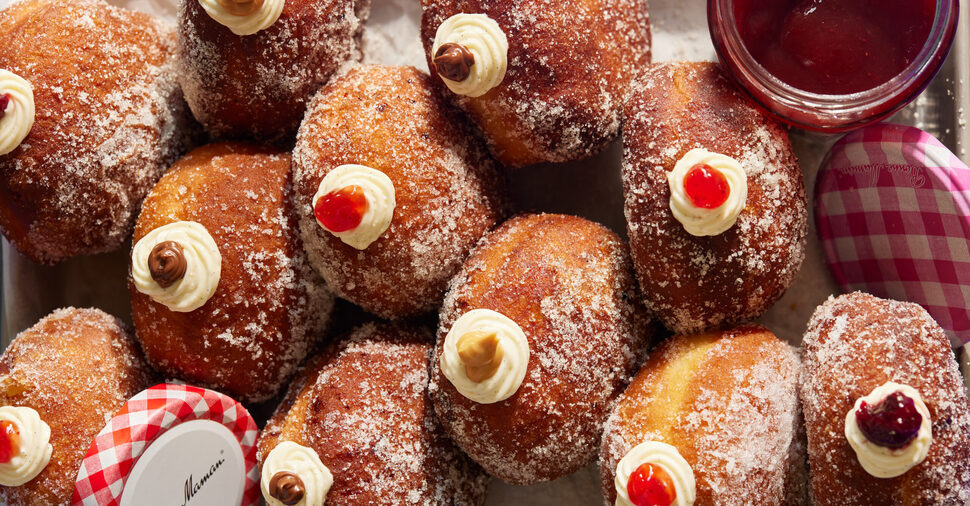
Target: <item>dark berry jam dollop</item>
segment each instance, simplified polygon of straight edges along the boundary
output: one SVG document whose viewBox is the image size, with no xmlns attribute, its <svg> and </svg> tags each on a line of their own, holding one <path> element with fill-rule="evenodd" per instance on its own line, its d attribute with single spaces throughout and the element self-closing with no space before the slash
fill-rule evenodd
<svg viewBox="0 0 970 506">
<path fill-rule="evenodd" d="M 895 392 L 876 405 L 872 406 L 863 401 L 856 413 L 857 423 L 862 433 L 872 442 L 877 445 L 892 449 L 897 449 L 905 447 L 916 437 L 922 422 L 922 416 L 916 409 L 914 400 L 901 392 Z"/>
</svg>

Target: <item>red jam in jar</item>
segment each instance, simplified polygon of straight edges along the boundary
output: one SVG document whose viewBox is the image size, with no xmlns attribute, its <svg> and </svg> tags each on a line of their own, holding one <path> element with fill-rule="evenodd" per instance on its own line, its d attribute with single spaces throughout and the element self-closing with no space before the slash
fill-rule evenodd
<svg viewBox="0 0 970 506">
<path fill-rule="evenodd" d="M 889 81 L 913 62 L 929 37 L 936 10 L 936 0 L 735 0 L 734 9 L 735 18 L 742 41 L 755 60 L 770 73 L 793 87 L 820 94 L 841 95 L 869 90 Z"/>
<path fill-rule="evenodd" d="M 960 0 L 708 0 L 708 22 L 717 55 L 728 76 L 760 106 L 775 118 L 795 126 L 826 132 L 841 132 L 865 126 L 887 118 L 918 96 L 936 75 L 948 55 L 955 36 L 960 4 Z"/>
</svg>

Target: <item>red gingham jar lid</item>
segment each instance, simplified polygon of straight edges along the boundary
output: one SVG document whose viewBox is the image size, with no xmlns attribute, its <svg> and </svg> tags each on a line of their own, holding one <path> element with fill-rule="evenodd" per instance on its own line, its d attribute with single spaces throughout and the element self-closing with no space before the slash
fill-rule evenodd
<svg viewBox="0 0 970 506">
<path fill-rule="evenodd" d="M 156 504 L 231 506 L 257 504 L 260 496 L 256 452 L 257 426 L 245 408 L 233 399 L 215 391 L 179 384 L 159 384 L 133 396 L 95 438 L 79 470 L 72 499 L 72 505 L 133 505 Z"/>
<path fill-rule="evenodd" d="M 816 181 L 815 216 L 818 232 L 832 273 L 844 291 L 862 290 L 880 297 L 917 303 L 924 307 L 946 332 L 955 346 L 966 344 L 970 339 L 970 186 L 970 169 L 933 136 L 917 128 L 892 124 L 879 124 L 849 134 L 836 143 L 823 163 Z"/>
</svg>

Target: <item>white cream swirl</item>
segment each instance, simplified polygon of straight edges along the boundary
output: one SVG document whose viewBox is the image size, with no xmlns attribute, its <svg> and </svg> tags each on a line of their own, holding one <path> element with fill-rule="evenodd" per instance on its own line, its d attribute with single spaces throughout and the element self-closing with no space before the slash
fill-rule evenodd
<svg viewBox="0 0 970 506">
<path fill-rule="evenodd" d="M 32 87 L 29 82 L 17 75 L 7 70 L 0 69 L 0 97 L 7 96 L 9 101 L 3 112 L 3 117 L 0 121 L 0 155 L 8 154 L 18 147 L 26 137 L 34 124 L 35 114 L 35 105 Z"/>
<path fill-rule="evenodd" d="M 675 485 L 676 497 L 672 505 L 677 506 L 690 506 L 696 501 L 696 484 L 694 474 L 688 462 L 683 458 L 675 447 L 665 443 L 654 441 L 648 441 L 639 444 L 629 451 L 617 464 L 614 482 L 617 494 L 615 506 L 635 506 L 630 499 L 627 490 L 628 482 L 633 472 L 643 464 L 648 463 L 660 466 L 670 477 Z"/>
<path fill-rule="evenodd" d="M 505 79 L 508 63 L 508 42 L 505 34 L 496 21 L 483 14 L 467 14 L 461 13 L 448 18 L 438 27 L 433 44 L 432 55 L 437 54 L 439 47 L 447 43 L 456 43 L 466 48 L 474 57 L 474 62 L 471 66 L 469 76 L 461 82 L 442 78 L 450 90 L 457 94 L 472 97 L 479 97 L 500 84 Z"/>
<path fill-rule="evenodd" d="M 846 414 L 844 431 L 848 442 L 855 452 L 858 460 L 863 469 L 871 475 L 880 478 L 892 478 L 903 474 L 923 461 L 926 457 L 932 442 L 932 423 L 930 414 L 918 391 L 909 386 L 890 381 L 874 389 L 869 395 L 857 399 L 853 408 Z M 881 403 L 888 395 L 899 392 L 914 400 L 914 405 L 922 420 L 916 438 L 903 448 L 895 449 L 884 447 L 869 441 L 857 424 L 856 413 L 863 401 L 872 406 Z"/>
<path fill-rule="evenodd" d="M 360 186 L 367 201 L 367 208 L 358 226 L 350 230 L 339 232 L 330 231 L 317 219 L 319 225 L 340 239 L 346 244 L 359 250 L 364 250 L 387 230 L 392 220 L 396 205 L 394 185 L 388 176 L 379 170 L 361 165 L 347 164 L 336 167 L 327 174 L 320 183 L 317 193 L 313 197 L 312 204 L 315 209 L 318 200 L 329 193 L 351 186 Z"/>
<path fill-rule="evenodd" d="M 191 312 L 205 304 L 216 291 L 221 275 L 222 258 L 215 241 L 203 225 L 189 221 L 179 221 L 156 228 L 147 234 L 134 245 L 132 256 L 132 276 L 137 289 L 159 303 L 176 312 Z M 149 266 L 149 257 L 156 244 L 172 240 L 180 245 L 186 262 L 186 270 L 184 276 L 165 289 L 152 278 Z"/>
<path fill-rule="evenodd" d="M 223 6 L 221 0 L 197 0 L 211 18 L 230 29 L 234 34 L 242 36 L 254 34 L 271 26 L 278 20 L 283 9 L 285 0 L 263 0 L 262 4 L 251 14 L 241 16 L 231 12 Z"/>
<path fill-rule="evenodd" d="M 725 155 L 708 151 L 701 148 L 695 148 L 686 153 L 675 165 L 674 169 L 667 174 L 671 195 L 669 205 L 674 216 L 684 227 L 687 232 L 695 236 L 711 236 L 718 235 L 733 227 L 740 213 L 744 209 L 747 195 L 747 183 L 745 171 L 738 161 Z M 705 164 L 721 172 L 726 179 L 729 187 L 729 194 L 727 200 L 717 208 L 709 209 L 695 206 L 687 195 L 684 185 L 685 176 L 697 164 Z"/>
<path fill-rule="evenodd" d="M 325 504 L 325 498 L 333 484 L 334 480 L 332 473 L 321 461 L 318 455 L 314 450 L 291 441 L 283 441 L 270 451 L 262 465 L 260 485 L 263 496 L 269 506 L 283 506 L 283 503 L 271 496 L 269 486 L 274 475 L 279 472 L 289 472 L 297 475 L 303 483 L 304 496 L 297 506 L 321 506 Z"/>
<path fill-rule="evenodd" d="M 0 420 L 10 422 L 16 427 L 19 433 L 19 452 L 6 463 L 0 463 L 0 485 L 7 486 L 20 486 L 37 476 L 49 463 L 52 452 L 50 441 L 51 429 L 40 417 L 36 410 L 26 407 L 2 406 L 0 410 Z"/>
<path fill-rule="evenodd" d="M 461 394 L 471 400 L 481 404 L 489 404 L 504 400 L 512 396 L 522 384 L 526 374 L 530 353 L 528 341 L 520 327 L 512 320 L 500 313 L 486 309 L 474 309 L 464 314 L 455 321 L 445 338 L 443 352 L 440 357 L 442 372 Z M 503 354 L 498 368 L 492 376 L 480 382 L 475 382 L 467 376 L 465 366 L 458 352 L 458 341 L 464 335 L 473 331 L 495 332 Z"/>
</svg>

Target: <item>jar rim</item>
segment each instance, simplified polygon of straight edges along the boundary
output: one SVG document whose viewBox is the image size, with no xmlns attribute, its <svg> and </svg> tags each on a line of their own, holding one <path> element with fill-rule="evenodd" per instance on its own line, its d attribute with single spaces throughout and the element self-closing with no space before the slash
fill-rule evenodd
<svg viewBox="0 0 970 506">
<path fill-rule="evenodd" d="M 908 66 L 888 81 L 870 89 L 846 94 L 823 94 L 800 89 L 786 83 L 771 73 L 751 55 L 741 38 L 732 6 L 735 0 L 708 0 L 708 24 L 718 57 L 728 70 L 733 80 L 764 108 L 787 122 L 806 128 L 826 130 L 846 130 L 884 118 L 898 110 L 921 93 L 939 70 L 954 41 L 959 11 L 959 0 L 937 0 L 933 23 L 928 37 L 920 51 Z M 826 124 L 796 119 L 792 115 L 827 119 Z M 764 103 L 759 94 L 774 102 L 774 106 Z"/>
</svg>

